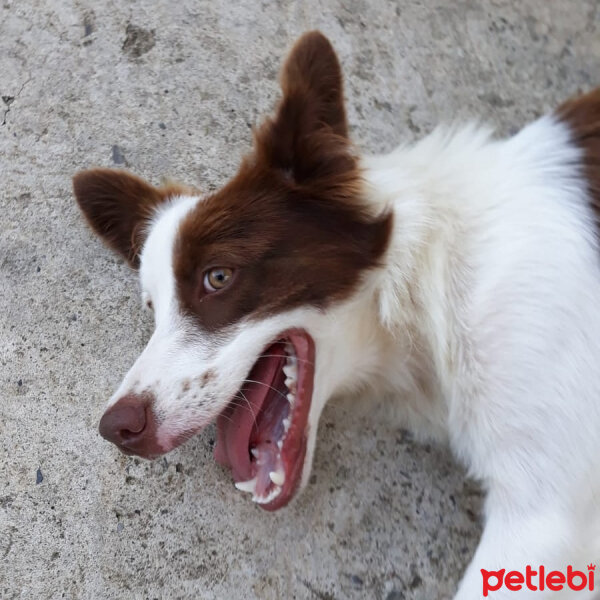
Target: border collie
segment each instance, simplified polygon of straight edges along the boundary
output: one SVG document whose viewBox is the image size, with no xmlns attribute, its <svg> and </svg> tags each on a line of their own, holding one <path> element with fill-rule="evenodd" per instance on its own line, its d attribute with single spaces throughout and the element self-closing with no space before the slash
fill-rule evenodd
<svg viewBox="0 0 600 600">
<path fill-rule="evenodd" d="M 101 169 L 84 170 L 74 177 L 74 195 L 92 229 L 140 273 L 143 302 L 154 311 L 155 332 L 109 402 L 98 429 L 124 453 L 150 458 L 169 452 L 216 419 L 218 435 L 215 460 L 231 469 L 235 485 L 268 511 L 284 507 L 309 479 L 320 413 L 331 395 L 369 389 L 371 395 L 395 394 L 398 418 L 418 436 L 446 444 L 486 490 L 484 535 L 455 597 L 461 600 L 480 598 L 484 573 L 543 565 L 545 569 L 582 568 L 600 559 L 600 250 L 596 226 L 600 203 L 600 89 L 569 102 L 506 140 L 495 139 L 488 128 L 473 125 L 436 130 L 421 141 L 381 156 L 359 156 L 348 136 L 340 66 L 332 46 L 322 34 L 310 31 L 295 44 L 281 71 L 282 98 L 273 116 L 255 130 L 254 145 L 233 179 L 217 192 L 205 195 L 181 186 L 155 187 L 124 171 Z M 496 598 L 530 597 L 561 596 L 514 583 L 494 592 Z"/>
</svg>

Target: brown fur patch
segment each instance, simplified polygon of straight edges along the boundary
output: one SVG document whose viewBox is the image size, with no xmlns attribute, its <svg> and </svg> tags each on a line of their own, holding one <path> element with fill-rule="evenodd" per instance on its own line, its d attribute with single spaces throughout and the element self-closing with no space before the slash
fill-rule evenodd
<svg viewBox="0 0 600 600">
<path fill-rule="evenodd" d="M 107 245 L 120 254 L 134 267 L 139 267 L 139 254 L 145 238 L 145 224 L 157 206 L 172 196 L 193 193 L 190 188 L 170 183 L 158 189 L 126 171 L 98 168 L 80 172 L 73 177 L 73 188 L 76 199 L 91 228 L 100 236 Z"/>
<path fill-rule="evenodd" d="M 347 138 L 341 72 L 335 53 L 328 40 L 318 32 L 312 32 L 299 39 L 282 71 L 283 98 L 274 118 L 267 120 L 255 135 L 255 151 L 242 164 L 237 176 L 221 190 L 203 201 L 182 221 L 175 247 L 174 270 L 184 311 L 196 316 L 202 327 L 211 330 L 228 325 L 249 314 L 258 317 L 304 305 L 323 307 L 333 300 L 345 297 L 354 290 L 363 272 L 377 265 L 388 244 L 392 220 L 391 214 L 376 217 L 369 214 L 362 200 L 362 181 L 352 147 Z M 204 274 L 209 267 L 231 267 L 236 272 L 230 285 L 217 293 L 205 293 L 203 286 Z"/>
<path fill-rule="evenodd" d="M 568 124 L 572 132 L 573 140 L 583 151 L 582 163 L 583 173 L 587 180 L 591 204 L 600 223 L 600 87 L 593 91 L 568 101 L 557 110 L 558 117 Z"/>
<path fill-rule="evenodd" d="M 209 370 L 209 371 L 204 372 L 200 378 L 200 385 L 203 387 L 207 385 L 211 380 L 215 379 L 216 375 L 214 371 L 213 370 Z"/>
</svg>

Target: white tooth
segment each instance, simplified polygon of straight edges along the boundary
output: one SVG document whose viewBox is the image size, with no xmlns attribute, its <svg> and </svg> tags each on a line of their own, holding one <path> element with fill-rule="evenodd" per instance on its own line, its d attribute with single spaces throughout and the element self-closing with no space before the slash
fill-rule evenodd
<svg viewBox="0 0 600 600">
<path fill-rule="evenodd" d="M 278 448 L 281 452 L 281 450 L 283 446 L 283 440 L 279 440 L 277 443 Z"/>
<path fill-rule="evenodd" d="M 257 479 L 256 477 L 250 480 L 242 482 L 236 482 L 235 487 L 239 490 L 244 492 L 253 493 L 254 495 Z"/>
<path fill-rule="evenodd" d="M 271 480 L 275 485 L 279 486 L 283 486 L 283 485 L 285 481 L 285 473 L 282 471 L 272 471 L 268 474 Z"/>
<path fill-rule="evenodd" d="M 295 365 L 285 364 L 287 365 L 284 365 L 282 370 L 288 379 L 295 380 L 297 377 L 297 369 Z"/>
<path fill-rule="evenodd" d="M 294 379 L 286 378 L 284 383 L 285 383 L 286 388 L 291 392 L 295 393 L 296 389 L 296 380 Z"/>
<path fill-rule="evenodd" d="M 279 486 L 275 485 L 269 494 L 265 497 L 261 497 L 254 495 L 252 498 L 253 501 L 260 504 L 264 504 L 270 502 L 280 494 L 283 489 Z"/>
<path fill-rule="evenodd" d="M 295 395 L 291 393 L 290 393 L 286 395 L 288 401 L 292 404 L 294 403 L 295 399 Z"/>
<path fill-rule="evenodd" d="M 290 419 L 288 418 L 286 418 L 282 421 L 285 431 L 289 431 L 288 430 L 290 426 Z"/>
<path fill-rule="evenodd" d="M 257 448 L 253 447 L 250 451 L 253 457 L 258 458 L 259 454 L 259 452 Z"/>
<path fill-rule="evenodd" d="M 288 356 L 294 356 L 295 354 L 294 348 L 292 344 L 290 343 L 286 343 L 285 346 L 285 351 Z"/>
<path fill-rule="evenodd" d="M 297 366 L 297 359 L 295 355 L 290 355 L 292 356 L 288 356 L 286 363 L 287 366 L 292 366 L 295 370 Z"/>
</svg>

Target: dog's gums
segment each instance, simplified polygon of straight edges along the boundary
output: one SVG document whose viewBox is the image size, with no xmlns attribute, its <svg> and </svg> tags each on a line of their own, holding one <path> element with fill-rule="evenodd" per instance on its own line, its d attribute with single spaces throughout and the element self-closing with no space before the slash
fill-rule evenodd
<svg viewBox="0 0 600 600">
<path fill-rule="evenodd" d="M 289 502 L 300 484 L 307 440 L 307 421 L 312 395 L 315 353 L 313 340 L 305 331 L 295 330 L 284 333 L 279 341 L 269 346 L 256 362 L 241 390 L 217 419 L 218 437 L 214 456 L 220 464 L 231 468 L 238 489 L 252 494 L 252 499 L 268 510 L 276 510 Z"/>
</svg>

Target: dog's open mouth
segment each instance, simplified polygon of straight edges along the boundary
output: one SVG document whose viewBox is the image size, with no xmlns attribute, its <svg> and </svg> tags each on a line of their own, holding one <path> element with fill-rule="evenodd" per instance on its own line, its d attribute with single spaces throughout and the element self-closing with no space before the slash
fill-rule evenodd
<svg viewBox="0 0 600 600">
<path fill-rule="evenodd" d="M 254 501 L 267 510 L 276 510 L 289 502 L 298 488 L 302 475 L 307 439 L 307 423 L 313 388 L 315 350 L 312 338 L 304 330 L 293 330 L 284 333 L 279 339 L 265 350 L 254 365 L 244 385 L 234 399 L 217 419 L 218 440 L 215 449 L 215 458 L 220 464 L 231 468 L 237 489 L 252 493 Z"/>
</svg>

